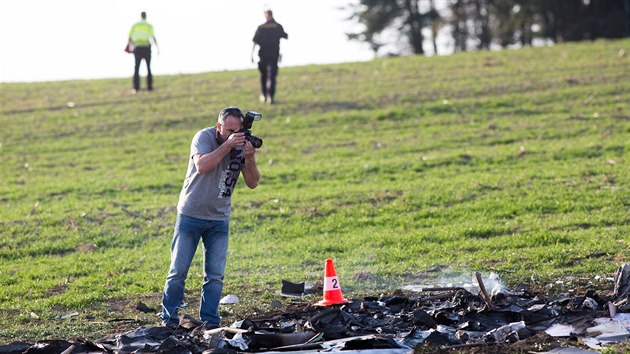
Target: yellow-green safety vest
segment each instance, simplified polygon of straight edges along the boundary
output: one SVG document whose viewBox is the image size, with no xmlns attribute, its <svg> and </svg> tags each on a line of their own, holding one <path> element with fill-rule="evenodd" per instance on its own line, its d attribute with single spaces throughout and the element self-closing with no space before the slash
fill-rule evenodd
<svg viewBox="0 0 630 354">
<path fill-rule="evenodd" d="M 132 41 L 135 46 L 150 46 L 151 43 L 150 40 L 154 35 L 153 26 L 144 20 L 143 20 L 133 25 L 129 33 L 129 37 Z"/>
</svg>

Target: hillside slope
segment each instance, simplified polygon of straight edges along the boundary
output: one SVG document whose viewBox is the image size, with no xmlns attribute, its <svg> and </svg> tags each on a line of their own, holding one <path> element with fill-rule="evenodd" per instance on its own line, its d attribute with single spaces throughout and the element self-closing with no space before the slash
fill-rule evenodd
<svg viewBox="0 0 630 354">
<path fill-rule="evenodd" d="M 405 284 L 469 278 L 472 270 L 498 273 L 508 283 L 529 282 L 541 286 L 559 279 L 607 288 L 618 264 L 630 259 L 630 168 L 630 40 L 572 44 L 498 52 L 463 53 L 444 57 L 387 58 L 361 63 L 280 68 L 276 105 L 261 105 L 257 99 L 258 74 L 254 70 L 156 77 L 156 91 L 129 95 L 130 79 L 14 84 L 1 84 L 0 151 L 0 342 L 76 335 L 94 339 L 115 329 L 108 319 L 134 316 L 141 323 L 157 323 L 157 317 L 136 314 L 133 309 L 139 299 L 157 309 L 166 272 L 177 199 L 186 168 L 190 140 L 197 130 L 215 123 L 218 111 L 227 104 L 261 112 L 264 119 L 254 124 L 253 132 L 265 140 L 256 157 L 262 177 L 259 188 L 251 191 L 240 185 L 235 193 L 225 293 L 239 294 L 241 307 L 223 309 L 226 318 L 265 309 L 283 280 L 320 282 L 325 258 L 334 258 L 346 295 L 393 289 Z M 203 277 L 199 253 L 188 278 L 188 313 L 195 315 L 198 290 Z M 78 311 L 80 316 L 67 321 L 54 321 L 55 317 Z"/>
</svg>

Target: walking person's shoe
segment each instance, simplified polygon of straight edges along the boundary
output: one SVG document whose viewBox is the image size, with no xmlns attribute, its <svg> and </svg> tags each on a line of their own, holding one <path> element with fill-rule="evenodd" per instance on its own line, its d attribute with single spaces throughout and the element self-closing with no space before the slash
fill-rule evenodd
<svg viewBox="0 0 630 354">
<path fill-rule="evenodd" d="M 259 100 L 262 104 L 263 103 L 266 101 L 265 95 L 261 94 L 259 96 Z"/>
<path fill-rule="evenodd" d="M 274 104 L 274 100 L 273 96 L 267 96 L 266 102 L 271 105 L 272 104 Z"/>
</svg>

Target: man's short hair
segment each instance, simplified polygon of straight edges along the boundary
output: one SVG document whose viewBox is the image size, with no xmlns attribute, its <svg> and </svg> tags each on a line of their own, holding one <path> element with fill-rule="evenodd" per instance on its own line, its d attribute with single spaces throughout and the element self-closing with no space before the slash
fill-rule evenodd
<svg viewBox="0 0 630 354">
<path fill-rule="evenodd" d="M 221 110 L 218 116 L 218 123 L 222 125 L 224 125 L 225 122 L 225 118 L 230 115 L 242 118 L 244 117 L 242 112 L 239 107 L 233 106 L 228 106 L 230 107 L 226 107 Z"/>
<path fill-rule="evenodd" d="M 146 12 L 142 11 L 144 12 L 141 12 L 141 17 L 142 19 L 146 19 Z"/>
</svg>

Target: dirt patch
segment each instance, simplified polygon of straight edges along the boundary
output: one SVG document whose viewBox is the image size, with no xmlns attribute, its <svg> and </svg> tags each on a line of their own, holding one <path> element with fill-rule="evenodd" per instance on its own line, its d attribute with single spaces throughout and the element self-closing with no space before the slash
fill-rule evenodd
<svg viewBox="0 0 630 354">
<path fill-rule="evenodd" d="M 161 297 L 161 293 L 156 293 L 151 295 L 137 296 L 129 298 L 117 298 L 108 300 L 106 306 L 106 310 L 111 313 L 119 316 L 128 317 L 135 316 L 140 312 L 149 314 L 149 313 L 157 315 L 160 309 L 159 305 L 159 301 Z M 149 319 L 152 321 L 155 320 L 157 323 L 157 317 Z"/>
<path fill-rule="evenodd" d="M 47 296 L 50 297 L 58 295 L 63 293 L 68 290 L 68 285 L 67 283 L 65 284 L 61 284 L 54 286 L 47 291 Z"/>
</svg>

